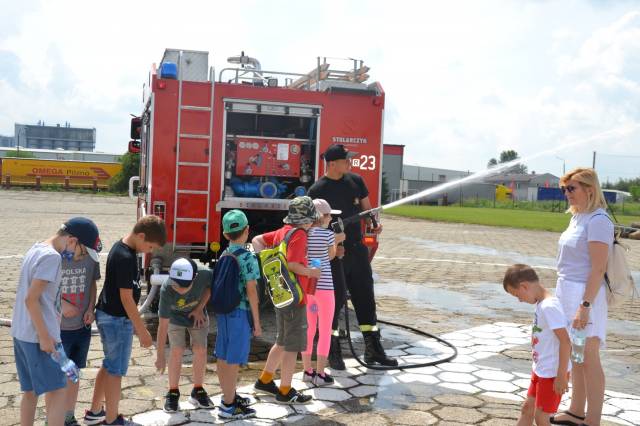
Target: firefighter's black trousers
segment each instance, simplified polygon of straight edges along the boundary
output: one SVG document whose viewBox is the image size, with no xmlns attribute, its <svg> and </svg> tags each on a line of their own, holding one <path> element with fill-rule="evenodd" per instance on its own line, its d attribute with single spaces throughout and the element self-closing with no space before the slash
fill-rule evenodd
<svg viewBox="0 0 640 426">
<path fill-rule="evenodd" d="M 342 259 L 334 258 L 331 263 L 335 297 L 335 306 L 334 317 L 332 326 L 334 330 L 338 329 L 339 316 L 346 300 L 345 288 L 348 288 L 359 325 L 363 326 L 367 325 L 371 326 L 376 325 L 377 321 L 372 272 L 368 256 L 368 248 L 361 243 L 351 244 L 345 243 L 345 254 Z"/>
</svg>

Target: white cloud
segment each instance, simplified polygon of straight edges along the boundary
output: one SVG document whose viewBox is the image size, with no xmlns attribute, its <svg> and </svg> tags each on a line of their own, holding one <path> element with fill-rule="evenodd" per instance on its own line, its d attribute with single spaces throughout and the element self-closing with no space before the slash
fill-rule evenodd
<svg viewBox="0 0 640 426">
<path fill-rule="evenodd" d="M 210 51 L 210 63 L 218 69 L 226 66 L 226 58 L 242 51 L 259 58 L 266 69 L 305 72 L 315 66 L 315 56 L 360 57 L 371 67 L 372 80 L 379 80 L 387 93 L 385 142 L 405 144 L 407 156 L 414 163 L 475 171 L 503 149 L 515 149 L 524 155 L 557 145 L 560 141 L 640 120 L 640 13 L 627 3 L 596 5 L 578 0 L 563 2 L 481 2 L 471 1 L 430 3 L 374 1 L 366 3 L 344 2 L 244 1 L 241 8 L 236 4 L 203 1 L 87 2 L 64 0 L 53 2 L 30 2 L 26 8 L 16 8 L 0 17 L 0 134 L 12 134 L 14 122 L 64 122 L 97 128 L 99 150 L 114 152 L 126 150 L 129 113 L 139 112 L 142 89 L 152 62 L 157 62 L 166 46 Z M 591 150 L 640 151 L 625 140 L 603 146 L 594 144 L 567 155 L 567 167 L 590 163 Z M 537 170 L 559 170 L 557 158 L 545 158 L 529 165 Z"/>
</svg>

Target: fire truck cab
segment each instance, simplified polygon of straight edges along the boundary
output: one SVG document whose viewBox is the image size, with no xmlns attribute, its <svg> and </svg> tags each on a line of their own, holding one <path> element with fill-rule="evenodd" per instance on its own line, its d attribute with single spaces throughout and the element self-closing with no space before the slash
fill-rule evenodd
<svg viewBox="0 0 640 426">
<path fill-rule="evenodd" d="M 326 58 L 318 58 L 316 65 L 308 74 L 263 70 L 257 60 L 242 54 L 227 59 L 233 65 L 218 72 L 208 66 L 208 52 L 167 49 L 158 67 L 153 66 L 144 89 L 142 115 L 132 120 L 130 151 L 140 151 L 140 169 L 137 195 L 138 217 L 148 214 L 158 215 L 166 221 L 169 241 L 161 250 L 144 260 L 145 270 L 152 260 L 153 270 L 166 269 L 176 256 L 189 256 L 205 262 L 212 262 L 226 245 L 221 226 L 222 216 L 230 209 L 242 209 L 248 216 L 252 236 L 281 227 L 290 198 L 301 195 L 324 173 L 324 164 L 320 156 L 332 143 L 341 143 L 358 154 L 352 161 L 352 170 L 366 180 L 373 208 L 379 206 L 380 200 L 384 93 L 379 83 L 366 84 L 368 68 L 359 60 L 349 60 L 350 68 L 345 70 L 332 69 Z M 369 238 L 368 243 L 377 248 L 377 240 Z"/>
</svg>

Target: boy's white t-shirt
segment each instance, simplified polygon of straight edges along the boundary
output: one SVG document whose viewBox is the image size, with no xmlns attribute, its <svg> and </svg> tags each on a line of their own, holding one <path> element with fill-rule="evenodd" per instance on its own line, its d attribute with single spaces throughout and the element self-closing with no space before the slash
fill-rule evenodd
<svg viewBox="0 0 640 426">
<path fill-rule="evenodd" d="M 532 329 L 532 351 L 533 363 L 532 367 L 533 371 L 538 377 L 545 378 L 551 378 L 556 377 L 559 363 L 559 353 L 560 343 L 553 330 L 563 328 L 567 329 L 568 323 L 561 304 L 557 297 L 549 297 L 536 304 L 534 323 Z"/>
<path fill-rule="evenodd" d="M 49 282 L 40 297 L 40 307 L 43 320 L 49 334 L 56 342 L 60 342 L 60 326 L 61 316 L 60 293 L 61 271 L 61 256 L 52 246 L 44 243 L 36 243 L 24 256 L 18 285 L 16 293 L 16 301 L 12 318 L 11 333 L 14 338 L 25 342 L 38 343 L 39 339 L 30 315 L 25 304 L 25 300 L 33 279 L 43 280 Z"/>
</svg>

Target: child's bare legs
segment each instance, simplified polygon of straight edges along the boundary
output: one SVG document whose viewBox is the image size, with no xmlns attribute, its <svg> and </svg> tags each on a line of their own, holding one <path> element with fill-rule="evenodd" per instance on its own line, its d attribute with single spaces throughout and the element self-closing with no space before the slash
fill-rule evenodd
<svg viewBox="0 0 640 426">
<path fill-rule="evenodd" d="M 269 373 L 273 375 L 278 367 L 281 363 L 283 358 L 284 352 L 284 347 L 277 344 L 274 344 L 269 352 L 268 357 L 263 370 L 263 373 Z"/>
<path fill-rule="evenodd" d="M 281 373 L 281 377 L 280 388 L 285 387 L 291 387 L 291 383 L 293 374 L 296 366 L 297 356 L 297 352 L 290 352 L 284 351 L 282 356 Z"/>
<path fill-rule="evenodd" d="M 301 355 L 302 358 L 303 368 L 305 371 L 309 371 L 312 370 L 313 366 L 312 368 L 311 354 L 306 354 L 304 351 Z"/>
<path fill-rule="evenodd" d="M 35 414 L 38 400 L 38 398 L 32 390 L 27 392 L 23 392 L 20 405 L 20 424 L 23 426 L 32 426 L 34 423 Z"/>
<path fill-rule="evenodd" d="M 227 364 L 225 360 L 217 359 L 217 372 L 219 380 L 223 393 L 223 402 L 228 406 L 233 404 L 235 397 L 237 380 L 239 368 L 239 364 Z"/>
<path fill-rule="evenodd" d="M 535 418 L 536 426 L 549 426 L 551 425 L 550 420 L 551 413 L 549 413 L 545 412 L 538 408 L 536 408 L 535 413 Z"/>
<path fill-rule="evenodd" d="M 67 383 L 65 399 L 65 406 L 66 412 L 75 412 L 75 408 L 78 396 L 79 388 L 79 381 L 74 383 L 68 379 Z"/>
<path fill-rule="evenodd" d="M 205 371 L 206 367 L 206 359 L 207 355 L 205 346 L 193 345 L 192 348 L 193 353 L 193 357 L 192 376 L 193 384 L 197 386 L 202 386 L 204 382 Z"/>
<path fill-rule="evenodd" d="M 181 370 L 182 359 L 184 351 L 184 347 L 172 346 L 170 350 L 168 366 L 169 389 L 178 389 Z M 195 366 L 195 358 L 194 360 L 194 368 Z M 195 374 L 195 368 L 194 371 Z"/>
<path fill-rule="evenodd" d="M 105 368 L 101 367 L 96 377 L 94 385 L 94 389 L 90 411 L 94 413 L 98 413 L 102 409 L 105 399 L 105 389 L 104 389 L 106 378 L 107 373 Z"/>
<path fill-rule="evenodd" d="M 115 421 L 119 412 L 119 403 L 121 395 L 121 382 L 122 376 L 118 376 L 112 375 L 105 371 L 104 389 L 105 393 L 106 416 L 105 423 L 111 423 Z"/>
<path fill-rule="evenodd" d="M 64 388 L 45 393 L 45 402 L 47 422 L 48 426 L 64 426 L 65 414 L 65 409 L 66 389 Z"/>
<path fill-rule="evenodd" d="M 533 424 L 535 414 L 536 410 L 535 405 L 535 397 L 527 397 L 523 404 L 521 408 L 521 414 L 517 422 L 517 426 L 532 426 Z"/>
</svg>

